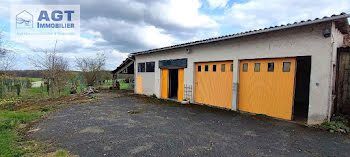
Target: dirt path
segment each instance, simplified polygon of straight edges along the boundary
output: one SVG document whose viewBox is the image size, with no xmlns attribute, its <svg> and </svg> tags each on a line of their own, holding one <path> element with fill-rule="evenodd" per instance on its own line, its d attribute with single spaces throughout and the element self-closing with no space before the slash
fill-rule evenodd
<svg viewBox="0 0 350 157">
<path fill-rule="evenodd" d="M 301 156 L 348 156 L 350 152 L 350 140 L 349 136 L 331 133 L 298 125 L 293 123 L 256 116 L 253 116 L 196 105 L 183 105 L 137 96 L 115 96 L 110 96 L 97 103 L 88 105 L 75 105 L 50 115 L 48 119 L 34 127 L 39 130 L 29 136 L 32 138 L 59 146 L 81 156 L 180 156 Z"/>
</svg>

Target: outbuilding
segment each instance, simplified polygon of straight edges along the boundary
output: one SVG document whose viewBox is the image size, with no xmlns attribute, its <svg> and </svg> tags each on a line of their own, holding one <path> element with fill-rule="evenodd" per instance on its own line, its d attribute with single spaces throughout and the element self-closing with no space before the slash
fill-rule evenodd
<svg viewBox="0 0 350 157">
<path fill-rule="evenodd" d="M 135 92 L 139 94 L 150 95 L 154 94 L 160 98 L 182 101 L 186 100 L 192 103 L 204 104 L 221 108 L 267 115 L 273 117 L 289 120 L 297 120 L 304 121 L 310 124 L 317 124 L 330 118 L 333 112 L 334 100 L 336 94 L 335 89 L 337 62 L 337 50 L 344 46 L 343 36 L 349 33 L 349 24 L 347 19 L 350 15 L 343 13 L 339 15 L 298 22 L 292 24 L 282 25 L 197 41 L 139 52 L 132 53 L 131 56 L 135 58 L 134 64 L 135 84 Z"/>
</svg>

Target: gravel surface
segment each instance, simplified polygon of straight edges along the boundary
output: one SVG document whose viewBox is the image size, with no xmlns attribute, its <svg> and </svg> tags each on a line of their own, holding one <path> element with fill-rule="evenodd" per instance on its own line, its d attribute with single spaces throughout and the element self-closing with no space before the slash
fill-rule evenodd
<svg viewBox="0 0 350 157">
<path fill-rule="evenodd" d="M 30 135 L 30 138 L 52 144 L 56 146 L 70 151 L 83 157 L 88 156 L 94 157 L 101 156 L 350 156 L 350 137 L 345 135 L 323 131 L 284 121 L 272 119 L 260 116 L 255 116 L 198 105 L 182 105 L 177 103 L 132 95 L 126 95 L 119 97 L 107 96 L 95 104 L 83 105 L 73 105 L 50 115 L 48 119 L 36 125 L 34 129 L 39 129 Z"/>
</svg>

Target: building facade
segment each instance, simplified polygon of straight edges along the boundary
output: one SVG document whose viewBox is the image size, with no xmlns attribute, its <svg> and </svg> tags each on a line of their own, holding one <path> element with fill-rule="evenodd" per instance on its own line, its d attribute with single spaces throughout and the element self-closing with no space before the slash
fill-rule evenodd
<svg viewBox="0 0 350 157">
<path fill-rule="evenodd" d="M 141 52 L 131 53 L 135 58 L 134 67 L 135 81 L 135 92 L 139 94 L 151 95 L 155 94 L 158 98 L 174 99 L 180 101 L 187 100 L 193 103 L 205 104 L 222 108 L 266 115 L 287 120 L 302 120 L 310 124 L 317 124 L 329 118 L 332 111 L 336 71 L 337 48 L 342 47 L 344 34 L 348 33 L 348 13 L 335 16 L 280 26 L 199 41 Z"/>
</svg>

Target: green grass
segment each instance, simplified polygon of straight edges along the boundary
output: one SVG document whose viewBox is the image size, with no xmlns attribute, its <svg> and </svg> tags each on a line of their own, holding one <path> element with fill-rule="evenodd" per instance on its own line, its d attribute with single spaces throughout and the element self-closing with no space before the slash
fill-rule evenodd
<svg viewBox="0 0 350 157">
<path fill-rule="evenodd" d="M 16 92 L 15 91 L 6 93 L 6 95 L 5 99 L 13 98 L 24 99 L 41 98 L 43 98 L 48 97 L 47 86 L 48 85 L 44 85 L 43 90 L 43 94 L 41 94 L 41 88 L 39 87 L 26 88 L 22 88 L 21 91 L 20 96 L 17 96 Z M 70 94 L 70 88 L 66 87 L 60 94 L 61 95 L 66 96 Z M 80 91 L 80 87 L 78 87 L 77 90 L 78 94 Z M 58 96 L 58 92 L 56 90 L 55 95 Z"/>
<path fill-rule="evenodd" d="M 5 98 L 3 99 L 29 99 L 41 97 L 41 91 L 40 87 L 35 87 L 31 88 L 22 88 L 19 97 L 15 91 L 11 92 L 7 92 Z M 46 85 L 43 89 L 43 97 L 49 96 L 47 94 L 47 90 Z"/>
<path fill-rule="evenodd" d="M 41 78 L 28 78 L 33 82 L 40 81 L 44 80 Z"/>
<path fill-rule="evenodd" d="M 120 89 L 129 89 L 129 84 L 127 83 L 120 83 Z"/>
<path fill-rule="evenodd" d="M 56 151 L 56 152 L 55 156 L 58 157 L 69 157 L 70 155 L 68 151 L 64 150 L 61 149 L 61 150 Z"/>
<path fill-rule="evenodd" d="M 7 111 L 0 111 L 0 157 L 5 156 L 3 157 L 12 156 L 20 156 L 24 153 L 22 147 L 16 144 L 16 143 L 20 138 L 17 134 L 16 130 L 19 125 L 27 123 L 42 115 L 42 112 L 27 112 Z"/>
<path fill-rule="evenodd" d="M 120 85 L 120 89 L 129 89 L 134 87 L 129 87 L 129 83 L 126 83 L 124 79 L 118 79 L 118 81 Z"/>
<path fill-rule="evenodd" d="M 28 79 L 32 81 L 33 82 L 40 81 L 44 80 L 42 78 L 38 78 L 24 77 L 17 77 L 23 79 Z"/>
</svg>

